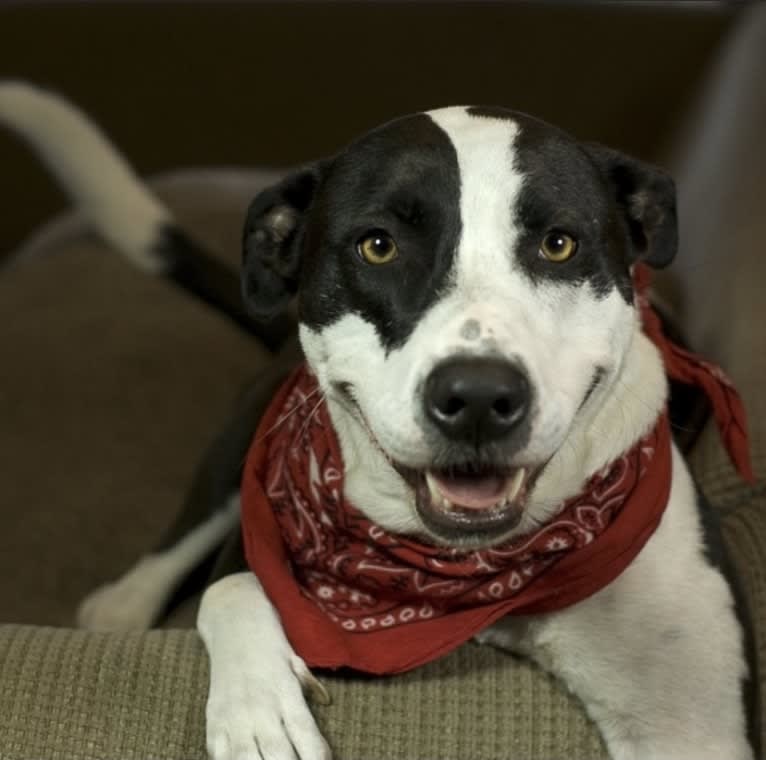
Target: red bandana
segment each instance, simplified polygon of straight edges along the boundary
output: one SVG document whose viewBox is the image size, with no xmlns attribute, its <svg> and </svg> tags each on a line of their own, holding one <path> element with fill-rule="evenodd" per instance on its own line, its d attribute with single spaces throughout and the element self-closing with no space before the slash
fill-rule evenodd
<svg viewBox="0 0 766 760">
<path fill-rule="evenodd" d="M 246 462 L 242 485 L 242 521 L 247 561 L 277 609 L 291 644 L 310 667 L 348 667 L 376 674 L 402 672 L 442 656 L 506 614 L 533 614 L 558 610 L 585 599 L 615 579 L 636 556 L 659 524 L 669 496 L 671 477 L 671 443 L 667 414 L 661 414 L 653 430 L 631 449 L 592 477 L 581 494 L 568 501 L 553 519 L 533 533 L 492 549 L 467 551 L 423 544 L 383 531 L 343 498 L 343 459 L 325 403 L 312 401 L 318 397 L 316 380 L 304 364 L 295 371 L 280 390 L 261 421 Z M 752 480 L 741 401 L 721 371 L 666 340 L 656 315 L 642 302 L 643 329 L 661 350 L 669 376 L 701 386 L 709 394 L 720 430 L 732 458 L 744 477 Z"/>
</svg>

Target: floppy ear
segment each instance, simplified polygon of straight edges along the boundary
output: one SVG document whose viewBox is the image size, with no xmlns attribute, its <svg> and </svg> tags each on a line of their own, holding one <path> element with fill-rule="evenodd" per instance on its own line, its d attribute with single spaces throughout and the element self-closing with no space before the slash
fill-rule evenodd
<svg viewBox="0 0 766 760">
<path fill-rule="evenodd" d="M 640 260 L 655 268 L 661 268 L 669 265 L 676 253 L 678 245 L 678 237 L 675 184 L 670 175 L 658 168 L 597 144 L 588 144 L 586 150 L 599 168 L 613 194 L 625 223 L 628 237 L 631 246 L 630 263 Z"/>
<path fill-rule="evenodd" d="M 288 176 L 276 185 L 261 192 L 252 202 L 248 210 L 243 237 L 243 265 L 242 288 L 245 304 L 249 313 L 258 320 L 269 320 L 285 309 L 298 288 L 303 231 L 306 214 L 314 197 L 320 178 L 320 164 L 306 167 Z"/>
</svg>

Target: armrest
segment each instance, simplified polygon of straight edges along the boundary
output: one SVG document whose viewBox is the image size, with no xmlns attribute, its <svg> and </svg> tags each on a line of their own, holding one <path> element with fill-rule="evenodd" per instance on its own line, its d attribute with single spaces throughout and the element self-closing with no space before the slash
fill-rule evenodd
<svg viewBox="0 0 766 760">
<path fill-rule="evenodd" d="M 193 631 L 169 630 L 122 634 L 104 634 L 57 628 L 8 625 L 0 627 L 0 717 L 0 756 L 6 760 L 61 757 L 70 760 L 204 760 L 204 705 L 208 684 L 207 663 L 200 640 Z M 531 760 L 573 757 L 594 760 L 607 757 L 596 732 L 579 705 L 539 669 L 491 649 L 470 644 L 438 662 L 402 676 L 379 679 L 323 677 L 333 700 L 331 705 L 314 708 L 318 720 L 334 751 L 336 760 L 368 758 L 450 760 L 496 760 L 509 754 Z"/>
</svg>

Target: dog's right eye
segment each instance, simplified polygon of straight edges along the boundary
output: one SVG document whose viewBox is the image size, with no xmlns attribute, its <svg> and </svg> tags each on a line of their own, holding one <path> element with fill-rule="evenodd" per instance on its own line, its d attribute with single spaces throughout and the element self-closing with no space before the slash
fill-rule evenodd
<svg viewBox="0 0 766 760">
<path fill-rule="evenodd" d="M 555 230 L 548 233 L 542 240 L 539 251 L 541 256 L 550 261 L 556 263 L 563 263 L 572 257 L 575 253 L 577 249 L 577 241 L 571 236 L 566 233 Z"/>
<path fill-rule="evenodd" d="M 398 256 L 398 248 L 394 240 L 384 230 L 375 230 L 368 233 L 362 238 L 358 242 L 356 247 L 359 254 L 367 263 L 374 264 L 385 264 L 391 261 Z"/>
</svg>

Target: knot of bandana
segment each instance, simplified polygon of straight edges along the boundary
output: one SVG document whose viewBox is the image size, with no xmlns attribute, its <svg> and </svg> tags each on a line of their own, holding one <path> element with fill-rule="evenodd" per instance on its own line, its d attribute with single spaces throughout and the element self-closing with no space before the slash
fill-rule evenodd
<svg viewBox="0 0 766 760">
<path fill-rule="evenodd" d="M 305 365 L 298 368 L 279 391 L 262 420 L 247 459 L 242 484 L 242 520 L 247 561 L 279 613 L 290 643 L 310 667 L 349 667 L 372 673 L 393 673 L 407 670 L 442 656 L 506 614 L 537 614 L 560 609 L 587 598 L 616 578 L 635 557 L 658 526 L 667 503 L 672 475 L 669 422 L 664 412 L 648 435 L 590 479 L 582 492 L 565 503 L 553 519 L 530 534 L 490 549 L 466 551 L 421 543 L 389 533 L 367 519 L 343 495 L 343 460 L 325 403 L 321 399 L 315 379 Z M 662 334 L 658 319 L 642 299 L 642 318 L 647 333 L 660 349 L 671 376 L 700 385 L 711 394 L 718 424 L 724 424 L 724 440 L 744 476 L 749 474 L 743 412 L 737 394 L 720 370 L 669 342 Z"/>
</svg>

